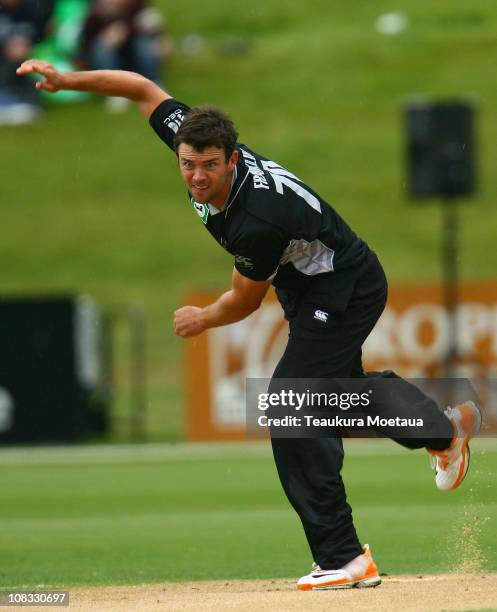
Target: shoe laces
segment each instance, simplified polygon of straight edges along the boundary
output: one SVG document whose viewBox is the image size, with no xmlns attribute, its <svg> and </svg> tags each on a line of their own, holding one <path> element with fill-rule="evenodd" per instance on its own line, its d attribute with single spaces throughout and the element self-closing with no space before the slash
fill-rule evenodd
<svg viewBox="0 0 497 612">
<path fill-rule="evenodd" d="M 432 469 L 436 471 L 439 470 L 446 470 L 450 463 L 451 457 L 452 444 L 450 448 L 443 451 L 430 451 L 430 464 Z M 444 411 L 445 416 L 452 422 L 455 430 L 457 431 L 458 427 L 455 421 L 454 409 L 449 405 Z"/>
<path fill-rule="evenodd" d="M 430 451 L 430 460 L 431 468 L 436 471 L 441 470 L 445 471 L 449 466 L 451 462 L 451 449 L 444 451 Z"/>
</svg>

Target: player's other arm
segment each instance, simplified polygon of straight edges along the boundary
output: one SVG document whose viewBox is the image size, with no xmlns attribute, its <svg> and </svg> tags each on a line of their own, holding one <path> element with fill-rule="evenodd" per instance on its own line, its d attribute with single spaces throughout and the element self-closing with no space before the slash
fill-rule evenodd
<svg viewBox="0 0 497 612">
<path fill-rule="evenodd" d="M 197 335 L 209 328 L 221 326 L 236 322 L 243 319 L 258 309 L 272 281 L 254 281 L 244 276 L 234 269 L 232 280 L 232 288 L 221 296 L 213 303 L 203 308 L 188 306 L 181 308 L 175 312 L 174 321 L 175 331 L 177 335 L 185 338 Z"/>
<path fill-rule="evenodd" d="M 17 70 L 17 74 L 24 75 L 35 73 L 42 76 L 43 80 L 36 82 L 36 88 L 52 93 L 62 90 L 74 90 L 88 92 L 99 95 L 125 97 L 135 102 L 143 114 L 148 118 L 159 104 L 172 97 L 155 84 L 155 83 L 136 73 L 116 70 L 74 71 L 61 72 L 55 69 L 49 62 L 38 60 L 26 60 Z"/>
</svg>

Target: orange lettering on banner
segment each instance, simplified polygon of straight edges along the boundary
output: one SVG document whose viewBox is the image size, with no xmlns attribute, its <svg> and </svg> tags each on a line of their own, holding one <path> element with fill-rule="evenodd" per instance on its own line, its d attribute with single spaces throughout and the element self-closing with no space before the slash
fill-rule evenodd
<svg viewBox="0 0 497 612">
<path fill-rule="evenodd" d="M 260 309 L 244 321 L 228 326 L 210 330 L 198 337 L 186 341 L 186 379 L 187 435 L 190 440 L 237 440 L 245 438 L 245 378 L 269 378 L 286 346 L 288 327 L 272 289 Z M 391 369 L 403 376 L 413 378 L 438 376 L 443 373 L 442 365 L 450 346 L 451 322 L 443 303 L 443 288 L 437 284 L 425 285 L 399 284 L 390 287 L 388 304 L 381 318 L 364 346 L 363 357 L 365 370 Z M 459 304 L 455 315 L 457 351 L 458 355 L 456 374 L 461 377 L 478 378 L 497 378 L 497 282 L 467 283 L 459 288 Z M 185 303 L 206 306 L 219 296 L 220 292 L 197 291 L 188 295 Z M 497 427 L 497 406 L 495 406 L 495 424 Z"/>
</svg>

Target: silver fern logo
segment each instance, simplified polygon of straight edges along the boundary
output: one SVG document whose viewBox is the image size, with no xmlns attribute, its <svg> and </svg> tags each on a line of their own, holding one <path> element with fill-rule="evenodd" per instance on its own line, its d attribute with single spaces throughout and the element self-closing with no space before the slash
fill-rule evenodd
<svg viewBox="0 0 497 612">
<path fill-rule="evenodd" d="M 208 220 L 210 210 L 208 205 L 206 204 L 202 204 L 197 202 L 192 198 L 191 197 L 191 202 L 196 212 L 201 219 L 204 224 L 207 224 L 207 218 Z"/>
</svg>

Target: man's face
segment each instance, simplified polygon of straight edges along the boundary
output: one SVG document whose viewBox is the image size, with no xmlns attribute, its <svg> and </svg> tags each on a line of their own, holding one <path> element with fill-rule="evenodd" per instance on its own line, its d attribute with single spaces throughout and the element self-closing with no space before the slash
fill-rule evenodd
<svg viewBox="0 0 497 612">
<path fill-rule="evenodd" d="M 238 152 L 234 151 L 229 160 L 226 161 L 225 151 L 217 147 L 207 147 L 201 153 L 189 144 L 181 143 L 178 148 L 178 158 L 179 166 L 183 179 L 196 202 L 203 204 L 208 203 L 221 207 L 225 202 L 231 189 L 232 175 L 238 159 Z"/>
</svg>

